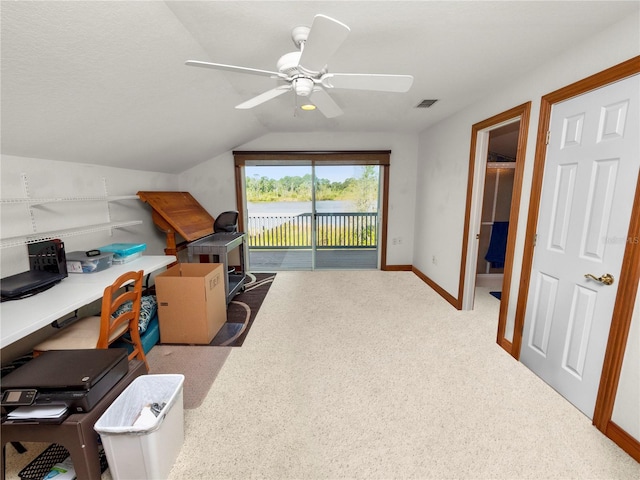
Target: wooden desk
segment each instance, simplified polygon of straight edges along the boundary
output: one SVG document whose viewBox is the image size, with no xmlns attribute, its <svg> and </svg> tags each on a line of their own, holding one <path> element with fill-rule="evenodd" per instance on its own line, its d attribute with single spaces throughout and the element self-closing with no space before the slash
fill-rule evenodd
<svg viewBox="0 0 640 480">
<path fill-rule="evenodd" d="M 3 348 L 50 324 L 54 321 L 102 297 L 106 286 L 110 285 L 121 275 L 126 272 L 142 270 L 147 275 L 164 267 L 176 261 L 176 256 L 164 256 L 143 256 L 129 263 L 113 266 L 100 272 L 85 274 L 70 274 L 58 284 L 47 290 L 28 298 L 0 303 L 0 348 Z"/>
<path fill-rule="evenodd" d="M 2 423 L 1 430 L 1 437 L 2 455 L 0 455 L 0 480 L 5 480 L 5 447 L 7 442 L 47 442 L 60 444 L 70 452 L 78 480 L 95 480 L 101 477 L 98 446 L 98 435 L 94 429 L 94 425 L 106 410 L 134 379 L 141 375 L 146 374 L 146 368 L 143 362 L 133 359 L 129 364 L 129 371 L 96 405 L 92 410 L 86 413 L 78 413 L 70 415 L 62 424 L 15 423 Z"/>
</svg>

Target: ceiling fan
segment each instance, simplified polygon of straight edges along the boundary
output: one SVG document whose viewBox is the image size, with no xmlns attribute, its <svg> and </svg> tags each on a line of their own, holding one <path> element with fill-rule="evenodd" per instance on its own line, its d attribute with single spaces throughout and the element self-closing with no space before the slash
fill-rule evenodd
<svg viewBox="0 0 640 480">
<path fill-rule="evenodd" d="M 292 40 L 299 50 L 285 54 L 277 62 L 277 72 L 238 66 L 190 60 L 185 65 L 270 77 L 282 80 L 282 84 L 236 106 L 239 109 L 249 109 L 293 90 L 297 96 L 310 98 L 311 102 L 328 118 L 336 117 L 344 113 L 327 91 L 333 89 L 346 89 L 391 92 L 407 92 L 412 85 L 413 77 L 409 75 L 342 73 L 329 73 L 327 67 L 328 61 L 344 41 L 351 30 L 348 26 L 325 15 L 316 15 L 311 27 L 301 26 L 292 29 Z"/>
</svg>

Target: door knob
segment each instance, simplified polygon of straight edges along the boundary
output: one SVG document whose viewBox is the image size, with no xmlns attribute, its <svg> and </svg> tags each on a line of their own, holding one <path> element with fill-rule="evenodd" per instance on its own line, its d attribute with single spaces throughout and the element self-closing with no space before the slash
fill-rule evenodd
<svg viewBox="0 0 640 480">
<path fill-rule="evenodd" d="M 606 285 L 612 285 L 614 282 L 614 277 L 610 274 L 606 273 L 600 277 L 597 277 L 591 274 L 585 274 L 585 278 L 589 278 L 593 280 L 597 281 Z"/>
</svg>

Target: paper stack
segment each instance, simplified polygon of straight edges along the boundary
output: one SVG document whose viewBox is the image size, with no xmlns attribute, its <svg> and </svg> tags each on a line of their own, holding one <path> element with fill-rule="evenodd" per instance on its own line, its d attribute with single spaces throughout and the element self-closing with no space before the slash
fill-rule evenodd
<svg viewBox="0 0 640 480">
<path fill-rule="evenodd" d="M 39 405 L 37 406 L 21 406 L 8 413 L 7 419 L 11 420 L 43 419 L 58 419 L 64 416 L 67 410 L 66 405 Z"/>
</svg>

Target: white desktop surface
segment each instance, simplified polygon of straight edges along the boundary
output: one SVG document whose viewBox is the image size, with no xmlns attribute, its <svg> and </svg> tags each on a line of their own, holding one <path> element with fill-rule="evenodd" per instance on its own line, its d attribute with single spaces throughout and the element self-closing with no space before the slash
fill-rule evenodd
<svg viewBox="0 0 640 480">
<path fill-rule="evenodd" d="M 84 274 L 76 274 L 70 273 L 68 277 L 48 290 L 24 299 L 8 301 L 0 303 L 0 349 L 50 324 L 54 321 L 102 297 L 106 287 L 111 284 L 121 275 L 126 272 L 143 270 L 145 276 L 176 261 L 176 257 L 171 255 L 167 256 L 143 256 L 129 263 L 113 266 L 100 272 Z"/>
</svg>

